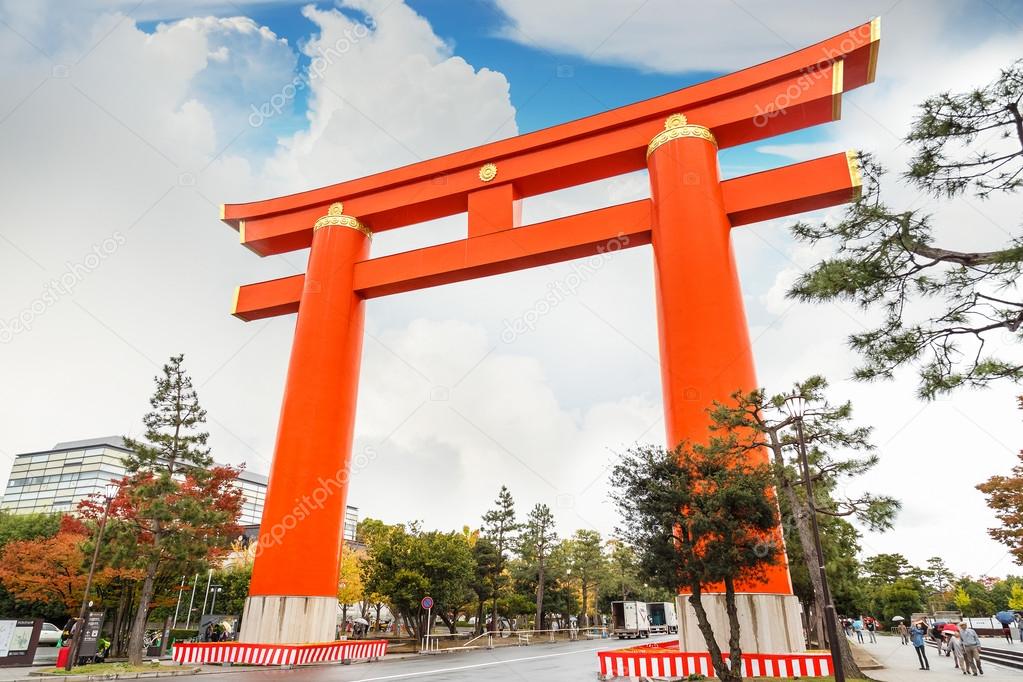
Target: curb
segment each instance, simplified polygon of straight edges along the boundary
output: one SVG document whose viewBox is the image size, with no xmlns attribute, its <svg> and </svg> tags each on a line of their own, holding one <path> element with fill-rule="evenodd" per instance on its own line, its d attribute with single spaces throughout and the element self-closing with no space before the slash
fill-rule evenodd
<svg viewBox="0 0 1023 682">
<path fill-rule="evenodd" d="M 202 672 L 198 667 L 193 669 L 173 670 L 146 672 L 134 672 L 88 675 L 62 675 L 39 672 L 29 673 L 29 677 L 9 680 L 5 682 L 40 682 L 40 680 L 53 680 L 61 682 L 93 682 L 105 680 L 130 679 L 139 679 L 196 675 Z"/>
</svg>

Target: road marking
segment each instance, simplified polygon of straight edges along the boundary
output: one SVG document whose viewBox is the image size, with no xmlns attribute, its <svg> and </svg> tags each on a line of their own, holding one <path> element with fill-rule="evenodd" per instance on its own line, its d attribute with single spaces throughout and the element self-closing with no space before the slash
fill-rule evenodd
<svg viewBox="0 0 1023 682">
<path fill-rule="evenodd" d="M 588 653 L 607 649 L 607 645 L 593 648 L 583 649 L 573 651 L 510 659 L 432 670 L 366 678 L 361 678 L 354 682 L 371 682 L 432 675 L 457 671 L 502 665 L 512 663 Z"/>
</svg>

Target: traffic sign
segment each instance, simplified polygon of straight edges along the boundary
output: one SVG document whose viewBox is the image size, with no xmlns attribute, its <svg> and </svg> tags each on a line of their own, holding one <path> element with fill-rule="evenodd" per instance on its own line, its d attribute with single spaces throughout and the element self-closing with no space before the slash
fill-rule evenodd
<svg viewBox="0 0 1023 682">
<path fill-rule="evenodd" d="M 427 609 L 431 609 L 434 604 L 434 600 L 430 596 L 426 596 L 422 599 L 421 604 L 422 608 Z"/>
</svg>

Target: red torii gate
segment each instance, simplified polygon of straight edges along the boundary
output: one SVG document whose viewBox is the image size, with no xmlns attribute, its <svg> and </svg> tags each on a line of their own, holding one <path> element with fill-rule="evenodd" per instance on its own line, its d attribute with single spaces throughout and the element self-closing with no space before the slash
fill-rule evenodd
<svg viewBox="0 0 1023 682">
<path fill-rule="evenodd" d="M 719 178 L 717 150 L 839 119 L 842 93 L 873 81 L 880 41 L 878 18 L 820 43 L 757 66 L 655 98 L 571 122 L 320 189 L 252 203 L 224 205 L 221 218 L 239 231 L 241 243 L 262 257 L 310 247 L 307 273 L 238 287 L 232 313 L 245 321 L 298 312 L 257 556 L 239 638 L 245 642 L 320 642 L 334 637 L 337 581 L 353 434 L 366 299 L 594 255 L 612 241 L 625 248 L 653 244 L 665 418 L 668 443 L 705 436 L 709 401 L 756 387 L 750 343 L 730 241 L 730 228 L 847 202 L 859 195 L 860 179 L 855 155 L 847 152 L 724 181 Z M 744 651 L 795 651 L 803 648 L 798 608 L 785 564 L 773 568 L 764 584 L 744 586 Z M 521 227 L 519 199 L 645 168 L 649 171 L 651 198 Z M 466 239 L 377 258 L 368 256 L 372 234 L 463 212 L 469 213 Z M 682 648 L 703 649 L 702 640 L 680 609 Z M 723 610 L 710 604 L 711 616 L 723 619 Z"/>
</svg>

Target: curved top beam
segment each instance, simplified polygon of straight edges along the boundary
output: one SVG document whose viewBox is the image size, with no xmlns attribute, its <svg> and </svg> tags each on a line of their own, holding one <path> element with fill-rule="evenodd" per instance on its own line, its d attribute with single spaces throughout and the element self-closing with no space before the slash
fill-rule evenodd
<svg viewBox="0 0 1023 682">
<path fill-rule="evenodd" d="M 221 219 L 242 232 L 242 242 L 263 256 L 308 246 L 311 228 L 304 220 L 334 201 L 342 200 L 355 211 L 375 231 L 390 229 L 464 211 L 467 193 L 491 181 L 478 174 L 484 165 L 495 162 L 500 170 L 493 185 L 512 179 L 524 197 L 642 168 L 642 153 L 649 139 L 648 126 L 659 128 L 665 116 L 680 110 L 712 128 L 722 147 L 760 139 L 831 120 L 838 115 L 840 94 L 873 81 L 880 39 L 879 18 L 855 28 L 774 60 L 680 90 L 570 122 L 322 188 L 256 202 L 223 205 Z M 436 180 L 439 175 L 458 182 L 433 198 L 424 196 L 412 187 Z M 815 80 L 827 80 L 828 110 L 826 117 L 813 105 L 823 97 Z M 763 116 L 774 111 L 796 111 L 796 116 Z M 572 164 L 561 164 L 562 150 L 569 150 Z M 514 178 L 505 176 L 506 167 L 517 166 Z M 793 97 L 793 85 L 808 95 Z M 645 129 L 641 136 L 634 132 L 639 125 Z M 758 115 L 764 120 L 752 128 Z M 585 158 L 579 156 L 579 148 L 585 148 Z"/>
</svg>

